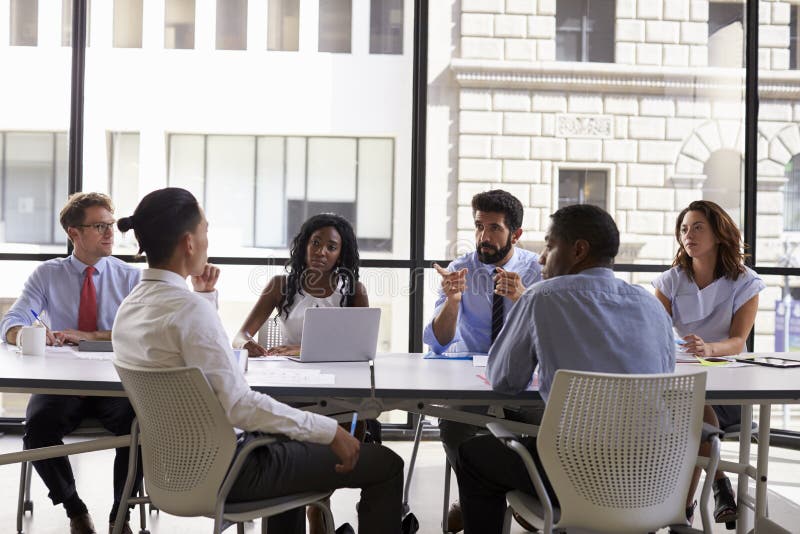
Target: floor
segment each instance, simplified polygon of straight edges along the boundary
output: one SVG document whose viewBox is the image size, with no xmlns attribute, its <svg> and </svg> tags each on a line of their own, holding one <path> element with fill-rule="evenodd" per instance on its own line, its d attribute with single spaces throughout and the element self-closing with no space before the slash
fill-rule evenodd
<svg viewBox="0 0 800 534">
<path fill-rule="evenodd" d="M 410 495 L 410 507 L 420 521 L 420 534 L 430 534 L 440 532 L 444 462 L 443 453 L 439 442 L 422 442 Z M 797 520 L 800 516 L 800 452 L 774 448 L 771 450 L 769 508 L 771 517 L 791 532 L 800 534 L 800 526 Z M 79 493 L 89 506 L 100 532 L 104 532 L 104 523 L 110 504 L 109 496 L 111 488 L 110 471 L 113 455 L 110 450 L 74 456 L 72 462 L 78 483 Z M 53 508 L 46 496 L 46 491 L 40 480 L 34 476 L 32 495 L 35 505 L 35 516 L 26 516 L 23 524 L 24 532 L 31 534 L 60 534 L 67 531 L 66 517 L 62 508 Z M 4 503 L 0 509 L 0 532 L 13 532 L 16 518 L 16 508 L 19 473 L 19 465 L 0 466 L 0 502 Z M 181 518 L 163 514 L 150 516 L 148 526 L 152 534 L 172 534 L 210 532 L 212 523 L 206 518 Z M 356 490 L 340 490 L 333 495 L 332 506 L 337 525 L 347 521 L 355 526 L 355 514 Z M 21 448 L 20 436 L 2 436 L 0 440 L 0 452 L 10 452 Z M 405 459 L 410 458 L 411 442 L 391 442 L 387 444 Z M 724 443 L 723 458 L 735 460 L 737 443 Z M 250 523 L 246 529 L 249 533 L 261 532 L 256 524 Z M 515 525 L 514 534 L 526 532 Z M 726 533 L 724 527 L 713 532 Z M 134 519 L 133 526 L 138 527 L 138 519 Z M 457 492 L 453 481 L 452 495 Z M 695 525 L 699 526 L 699 515 Z"/>
</svg>

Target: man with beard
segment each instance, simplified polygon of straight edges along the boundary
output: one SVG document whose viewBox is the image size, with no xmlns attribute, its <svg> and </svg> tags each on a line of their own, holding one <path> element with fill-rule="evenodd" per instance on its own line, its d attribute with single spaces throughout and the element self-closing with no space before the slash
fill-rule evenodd
<svg viewBox="0 0 800 534">
<path fill-rule="evenodd" d="M 476 250 L 452 261 L 446 269 L 433 264 L 443 280 L 432 319 L 425 328 L 422 340 L 437 354 L 448 352 L 487 353 L 501 330 L 505 319 L 526 288 L 542 278 L 537 254 L 514 246 L 522 234 L 523 207 L 520 201 L 508 192 L 501 190 L 491 190 L 473 196 L 472 203 L 475 231 Z M 440 420 L 439 425 L 442 442 L 450 464 L 456 469 L 459 445 L 476 434 L 486 432 L 483 428 L 459 422 Z M 448 533 L 461 531 L 460 510 L 457 502 L 451 508 L 448 518 Z M 515 412 L 506 416 L 529 421 L 536 416 Z M 470 407 L 468 411 L 486 412 L 487 407 Z"/>
</svg>

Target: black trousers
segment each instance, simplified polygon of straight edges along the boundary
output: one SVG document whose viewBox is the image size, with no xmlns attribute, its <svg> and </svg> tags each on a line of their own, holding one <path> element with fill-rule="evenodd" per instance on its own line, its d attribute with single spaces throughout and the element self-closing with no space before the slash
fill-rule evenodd
<svg viewBox="0 0 800 534">
<path fill-rule="evenodd" d="M 74 431 L 85 418 L 96 418 L 106 430 L 118 436 L 129 434 L 135 414 L 127 398 L 34 394 L 31 398 L 26 409 L 26 431 L 23 439 L 24 449 L 30 449 L 63 444 L 63 437 Z M 75 480 L 68 457 L 58 457 L 50 459 L 32 462 L 34 467 L 49 490 L 49 496 L 54 504 L 62 503 L 76 494 Z M 114 521 L 126 480 L 130 447 L 116 448 L 113 472 L 114 503 L 109 518 Z M 134 493 L 140 488 L 142 474 L 140 469 L 134 489 Z"/>
<path fill-rule="evenodd" d="M 288 440 L 273 443 L 257 449 L 249 455 L 229 495 L 229 502 L 249 501 L 308 491 L 326 491 L 341 488 L 361 488 L 361 499 L 358 505 L 359 534 L 400 534 L 402 512 L 403 460 L 391 450 L 380 445 L 366 443 L 362 444 L 358 461 L 353 471 L 345 474 L 338 474 L 333 467 L 340 462 L 327 445 L 322 445 Z M 305 534 L 305 517 L 304 508 L 298 508 L 270 518 L 268 522 L 268 531 L 284 534 Z"/>
<path fill-rule="evenodd" d="M 535 490 L 523 462 L 516 452 L 510 449 L 492 435 L 482 435 L 464 442 L 459 448 L 459 460 L 456 472 L 459 486 L 461 507 L 465 534 L 501 534 L 506 506 L 505 493 L 511 490 L 519 490 L 535 495 Z M 558 501 L 540 463 L 536 448 L 536 440 L 532 436 L 521 440 L 532 456 L 553 505 L 558 507 Z"/>
</svg>

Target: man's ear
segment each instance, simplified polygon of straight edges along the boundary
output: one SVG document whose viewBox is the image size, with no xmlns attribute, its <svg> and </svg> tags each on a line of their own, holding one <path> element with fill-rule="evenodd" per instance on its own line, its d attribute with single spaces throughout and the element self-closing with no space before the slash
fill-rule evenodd
<svg viewBox="0 0 800 534">
<path fill-rule="evenodd" d="M 590 251 L 590 245 L 587 240 L 581 239 L 577 239 L 573 246 L 575 265 L 584 261 L 589 257 Z"/>
<path fill-rule="evenodd" d="M 195 247 L 194 239 L 192 233 L 186 232 L 181 239 L 181 243 L 185 251 L 188 255 L 192 255 L 194 253 Z"/>
<path fill-rule="evenodd" d="M 516 244 L 518 240 L 519 240 L 521 236 L 523 231 L 522 228 L 519 228 L 513 232 L 512 235 L 511 240 L 512 244 Z"/>
</svg>

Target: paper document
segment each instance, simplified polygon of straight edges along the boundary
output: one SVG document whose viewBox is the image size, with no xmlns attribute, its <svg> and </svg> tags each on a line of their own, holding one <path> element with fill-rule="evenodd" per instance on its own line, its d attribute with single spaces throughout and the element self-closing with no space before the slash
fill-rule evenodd
<svg viewBox="0 0 800 534">
<path fill-rule="evenodd" d="M 270 385 L 331 385 L 335 384 L 335 374 L 322 374 L 319 369 L 296 369 L 278 368 L 274 366 L 254 366 L 249 369 L 248 375 L 251 381 L 257 375 L 259 384 Z"/>
<path fill-rule="evenodd" d="M 77 354 L 77 346 L 65 345 L 63 346 L 47 346 L 45 349 L 45 354 L 56 354 L 60 353 Z"/>
<path fill-rule="evenodd" d="M 82 360 L 91 360 L 106 361 L 110 361 L 114 359 L 114 353 L 110 352 L 95 352 L 91 353 L 83 352 L 76 352 L 75 354 L 77 359 Z"/>
<path fill-rule="evenodd" d="M 475 367 L 486 367 L 488 362 L 488 355 L 474 355 L 472 359 L 473 365 Z"/>
</svg>

